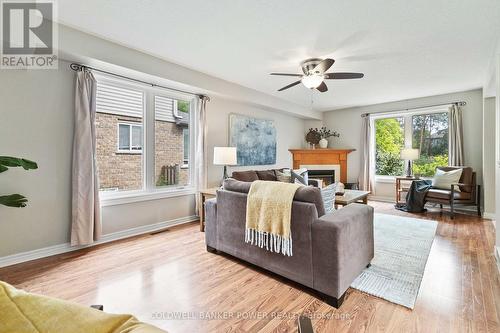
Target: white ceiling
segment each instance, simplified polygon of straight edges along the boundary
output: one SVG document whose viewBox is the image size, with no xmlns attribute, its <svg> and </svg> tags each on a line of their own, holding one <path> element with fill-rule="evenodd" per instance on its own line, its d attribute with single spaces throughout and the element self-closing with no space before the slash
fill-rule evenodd
<svg viewBox="0 0 500 333">
<path fill-rule="evenodd" d="M 365 105 L 478 88 L 484 83 L 489 62 L 493 55 L 500 32 L 500 0 L 412 0 L 358 1 L 324 0 L 318 1 L 290 0 L 194 0 L 172 1 L 150 0 L 59 0 L 59 22 L 208 74 L 305 106 L 311 106 L 317 110 L 329 110 L 352 106 Z M 329 91 L 325 93 L 312 92 L 300 85 L 283 92 L 275 91 L 294 80 L 293 78 L 268 76 L 269 72 L 299 72 L 299 62 L 309 57 L 330 57 L 336 60 L 332 71 L 365 72 L 365 78 L 358 80 L 327 80 Z"/>
</svg>

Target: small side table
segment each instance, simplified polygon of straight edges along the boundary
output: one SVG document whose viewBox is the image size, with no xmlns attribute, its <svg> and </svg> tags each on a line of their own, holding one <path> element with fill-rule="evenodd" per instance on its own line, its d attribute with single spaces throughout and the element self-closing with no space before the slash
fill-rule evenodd
<svg viewBox="0 0 500 333">
<path fill-rule="evenodd" d="M 205 211 L 204 207 L 206 199 L 210 199 L 211 198 L 216 197 L 216 193 L 219 188 L 220 187 L 215 187 L 211 188 L 205 189 L 200 190 L 198 194 L 199 196 L 199 213 L 200 231 L 204 233 L 205 219 Z"/>
<path fill-rule="evenodd" d="M 403 176 L 405 177 L 396 177 L 395 180 L 396 180 L 395 187 L 396 200 L 396 204 L 399 204 L 401 201 L 401 193 L 404 192 L 408 192 L 410 185 L 411 187 L 411 183 L 413 180 L 417 180 L 420 178 L 416 177 L 409 177 Z"/>
</svg>

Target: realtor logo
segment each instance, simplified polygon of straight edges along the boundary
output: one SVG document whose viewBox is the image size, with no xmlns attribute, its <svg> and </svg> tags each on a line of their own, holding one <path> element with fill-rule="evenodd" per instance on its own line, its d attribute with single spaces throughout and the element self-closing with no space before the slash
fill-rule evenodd
<svg viewBox="0 0 500 333">
<path fill-rule="evenodd" d="M 57 49 L 57 26 L 54 22 L 55 16 L 55 5 L 53 1 L 25 1 L 3 0 L 1 3 L 1 26 L 2 30 L 1 57 L 0 68 L 5 69 L 57 69 L 57 54 L 54 53 Z"/>
</svg>

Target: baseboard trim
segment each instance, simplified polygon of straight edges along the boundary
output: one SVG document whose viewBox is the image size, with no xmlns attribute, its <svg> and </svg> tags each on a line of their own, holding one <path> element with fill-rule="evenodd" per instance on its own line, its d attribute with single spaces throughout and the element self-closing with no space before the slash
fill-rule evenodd
<svg viewBox="0 0 500 333">
<path fill-rule="evenodd" d="M 490 220 L 494 220 L 496 219 L 496 215 L 495 213 L 487 212 L 483 212 L 483 218 L 490 219 Z M 495 226 L 495 223 L 494 224 Z"/>
<path fill-rule="evenodd" d="M 200 219 L 195 215 L 176 219 L 138 227 L 116 232 L 102 236 L 100 240 L 91 245 L 85 246 L 72 246 L 68 243 L 60 244 L 39 249 L 19 253 L 7 256 L 0 257 L 0 267 L 4 267 L 51 256 L 64 253 L 70 252 L 89 247 L 135 236 L 153 232 L 170 227 L 195 221 Z"/>
</svg>

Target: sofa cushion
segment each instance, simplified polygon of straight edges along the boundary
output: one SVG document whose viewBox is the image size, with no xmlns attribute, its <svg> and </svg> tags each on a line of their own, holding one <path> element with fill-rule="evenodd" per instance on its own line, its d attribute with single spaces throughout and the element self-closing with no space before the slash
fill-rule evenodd
<svg viewBox="0 0 500 333">
<path fill-rule="evenodd" d="M 116 333 L 125 332 L 158 333 L 167 333 L 160 329 L 141 322 L 131 315 L 123 314 L 111 314 L 75 303 L 40 295 L 24 292 L 0 280 L 0 307 L 1 311 L 0 332 L 29 332 L 38 333 L 42 332 L 103 333 L 112 332 Z"/>
<path fill-rule="evenodd" d="M 242 193 L 248 193 L 250 189 L 252 182 L 241 181 L 233 178 L 228 178 L 224 180 L 223 185 L 224 190 Z"/>
<path fill-rule="evenodd" d="M 233 178 L 240 181 L 251 182 L 257 180 L 259 180 L 259 178 L 256 172 L 256 171 L 251 170 L 249 171 L 236 171 L 232 173 L 232 178 Z"/>
<path fill-rule="evenodd" d="M 325 210 L 323 200 L 320 189 L 312 186 L 302 186 L 295 192 L 294 200 L 304 202 L 312 203 L 316 206 L 317 212 L 319 217 L 325 215 Z M 247 194 L 250 190 L 251 182 L 245 182 L 237 180 L 231 178 L 227 178 L 223 184 L 224 190 L 236 192 L 243 193 Z"/>
<path fill-rule="evenodd" d="M 277 178 L 274 170 L 261 170 L 263 171 L 258 170 L 256 172 L 259 179 L 259 180 L 270 181 L 277 181 Z"/>
<path fill-rule="evenodd" d="M 427 199 L 433 199 L 450 200 L 450 196 L 451 190 L 448 190 L 431 188 L 427 193 L 426 198 Z M 470 200 L 471 198 L 471 193 L 469 192 L 458 192 L 454 191 L 454 199 L 457 200 Z"/>
<path fill-rule="evenodd" d="M 277 181 L 288 183 L 291 183 L 291 174 L 286 174 L 280 171 L 276 170 L 275 172 L 276 172 Z"/>
</svg>

